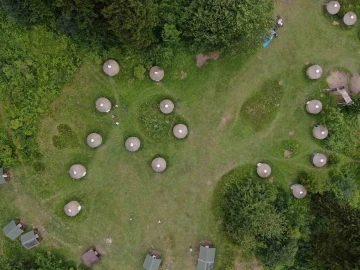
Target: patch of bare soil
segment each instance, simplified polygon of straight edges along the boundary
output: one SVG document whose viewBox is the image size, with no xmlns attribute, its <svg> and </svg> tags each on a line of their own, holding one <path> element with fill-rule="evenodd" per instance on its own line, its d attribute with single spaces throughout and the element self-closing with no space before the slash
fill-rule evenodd
<svg viewBox="0 0 360 270">
<path fill-rule="evenodd" d="M 206 61 L 211 59 L 213 60 L 217 60 L 221 54 L 221 52 L 217 51 L 215 51 L 209 54 L 210 55 L 198 54 L 196 56 L 196 63 L 197 67 L 199 67 L 203 66 L 206 62 Z"/>
<path fill-rule="evenodd" d="M 343 86 L 344 86 L 347 91 L 348 91 L 349 87 L 349 75 L 345 73 L 335 70 L 331 72 L 331 73 L 326 80 L 330 88 L 337 88 Z"/>
<path fill-rule="evenodd" d="M 221 118 L 220 125 L 219 123 L 219 128 L 223 127 L 225 124 L 233 118 L 232 114 L 229 112 L 225 112 Z"/>
<path fill-rule="evenodd" d="M 292 158 L 291 157 L 293 153 L 291 151 L 287 150 L 285 150 L 284 153 L 284 157 L 288 158 Z"/>
<path fill-rule="evenodd" d="M 350 84 L 351 93 L 354 94 L 359 94 L 360 92 L 360 74 L 358 74 L 354 75 L 351 79 Z"/>
</svg>

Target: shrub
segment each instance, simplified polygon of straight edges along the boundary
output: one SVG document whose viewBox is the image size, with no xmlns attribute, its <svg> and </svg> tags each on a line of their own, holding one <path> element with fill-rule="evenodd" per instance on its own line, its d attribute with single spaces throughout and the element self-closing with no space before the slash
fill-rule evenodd
<svg viewBox="0 0 360 270">
<path fill-rule="evenodd" d="M 288 140 L 283 140 L 282 142 L 282 146 L 283 150 L 287 150 L 292 152 L 294 155 L 298 153 L 299 147 L 299 142 L 297 140 L 293 139 L 286 139 Z"/>
<path fill-rule="evenodd" d="M 60 124 L 57 128 L 59 133 L 59 135 L 54 135 L 53 138 L 53 144 L 56 148 L 61 149 L 67 148 L 76 147 L 77 143 L 78 143 L 76 135 L 73 131 L 68 125 L 64 124 Z"/>
<path fill-rule="evenodd" d="M 135 67 L 134 70 L 134 76 L 139 80 L 143 80 L 145 78 L 144 74 L 146 70 L 143 65 L 139 65 Z"/>
</svg>

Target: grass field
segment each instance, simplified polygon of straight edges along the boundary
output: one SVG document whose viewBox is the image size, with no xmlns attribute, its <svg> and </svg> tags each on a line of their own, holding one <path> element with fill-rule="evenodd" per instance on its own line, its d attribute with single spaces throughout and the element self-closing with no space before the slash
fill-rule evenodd
<svg viewBox="0 0 360 270">
<path fill-rule="evenodd" d="M 125 270 L 140 269 L 147 251 L 154 248 L 163 254 L 163 269 L 179 270 L 195 269 L 197 248 L 200 240 L 211 239 L 217 247 L 216 269 L 221 269 L 226 262 L 225 241 L 221 234 L 218 218 L 212 210 L 213 191 L 220 177 L 237 166 L 250 163 L 254 164 L 263 159 L 273 166 L 273 180 L 289 184 L 295 181 L 296 172 L 299 168 L 324 173 L 327 169 L 315 169 L 309 162 L 310 155 L 314 150 L 321 151 L 321 145 L 312 138 L 311 128 L 318 118 L 307 114 L 303 107 L 308 99 L 321 97 L 324 80 L 310 81 L 305 76 L 305 61 L 322 65 L 325 75 L 334 67 L 346 68 L 354 73 L 360 71 L 358 29 L 347 30 L 333 24 L 322 13 L 322 1 L 277 1 L 277 12 L 285 18 L 285 26 L 279 30 L 279 37 L 273 40 L 268 48 L 262 49 L 249 59 L 241 55 L 227 55 L 200 68 L 195 67 L 195 56 L 179 52 L 171 68 L 165 70 L 165 79 L 157 84 L 147 79 L 140 81 L 132 79 L 132 70 L 122 69 L 118 76 L 111 78 L 103 74 L 101 64 L 87 61 L 83 64 L 72 81 L 68 83 L 57 100 L 51 106 L 51 111 L 44 117 L 38 139 L 43 156 L 40 162 L 45 165 L 43 171 L 35 172 L 32 168 L 25 166 L 16 169 L 13 181 L 0 188 L 0 219 L 2 226 L 14 217 L 21 217 L 28 225 L 38 228 L 43 237 L 42 246 L 58 248 L 70 259 L 79 263 L 81 254 L 89 247 L 95 246 L 103 256 L 103 260 L 94 269 L 118 269 Z M 176 115 L 169 118 L 169 124 L 164 126 L 161 139 L 153 138 L 141 120 L 143 104 L 169 96 L 175 103 Z M 243 104 L 253 104 L 257 97 L 261 101 L 265 97 L 279 103 L 276 110 L 261 123 L 261 129 L 255 128 L 251 118 L 244 117 Z M 104 96 L 120 106 L 111 112 L 117 117 L 113 120 L 110 114 L 103 115 L 97 112 L 94 105 L 96 98 Z M 67 218 L 62 209 L 65 203 L 76 198 L 82 205 L 83 209 L 77 218 Z M 184 121 L 191 131 L 187 139 L 179 141 L 172 136 L 171 126 L 178 121 Z M 87 175 L 83 180 L 73 181 L 67 171 L 73 163 L 83 163 L 87 168 Z M 168 160 L 168 169 L 162 174 L 153 173 L 150 162 L 157 154 Z M 104 137 L 104 145 L 97 149 L 90 149 L 86 144 L 86 136 L 92 132 L 98 132 Z M 127 152 L 123 144 L 128 136 L 138 136 L 142 143 L 141 151 L 134 153 Z M 290 159 L 283 157 L 284 146 L 289 139 L 296 141 L 298 145 L 297 153 Z M 274 97 L 274 92 L 263 87 L 269 80 L 280 82 L 283 93 L 282 98 Z M 58 127 L 61 123 L 68 125 L 72 131 L 59 133 Z M 246 262 L 240 259 L 234 269 L 247 269 Z M 1 234 L 0 239 L 2 248 L 8 243 Z M 54 141 L 62 141 L 61 149 L 54 147 Z M 113 55 L 117 60 L 122 64 L 121 55 Z M 196 247 L 194 253 L 189 253 L 189 246 Z M 186 72 L 186 77 L 181 79 L 181 72 Z M 114 121 L 119 121 L 121 125 L 115 126 Z M 294 136 L 289 136 L 289 131 L 294 131 Z"/>
</svg>

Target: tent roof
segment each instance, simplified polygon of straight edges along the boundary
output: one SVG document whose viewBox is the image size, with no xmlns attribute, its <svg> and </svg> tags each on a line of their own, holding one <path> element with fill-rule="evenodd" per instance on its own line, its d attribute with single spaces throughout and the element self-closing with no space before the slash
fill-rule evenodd
<svg viewBox="0 0 360 270">
<path fill-rule="evenodd" d="M 332 15 L 334 15 L 338 13 L 340 9 L 340 3 L 337 1 L 330 1 L 326 6 L 327 12 Z"/>
<path fill-rule="evenodd" d="M 86 169 L 83 165 L 79 164 L 75 164 L 71 166 L 69 171 L 70 175 L 73 179 L 79 179 L 85 176 L 86 174 Z"/>
<path fill-rule="evenodd" d="M 322 105 L 321 101 L 317 100 L 311 100 L 306 103 L 306 108 L 308 112 L 312 114 L 316 114 L 320 113 L 322 109 Z"/>
<path fill-rule="evenodd" d="M 257 166 L 257 173 L 260 177 L 265 178 L 269 176 L 270 176 L 271 172 L 271 168 L 268 164 L 264 163 L 258 163 Z"/>
<path fill-rule="evenodd" d="M 87 142 L 88 146 L 92 147 L 90 148 L 95 148 L 101 145 L 102 143 L 102 138 L 100 134 L 96 133 L 92 133 L 87 136 Z"/>
<path fill-rule="evenodd" d="M 112 106 L 110 100 L 106 98 L 102 97 L 101 97 L 96 100 L 96 107 L 99 112 L 101 112 L 106 113 L 110 111 Z"/>
<path fill-rule="evenodd" d="M 148 270 L 158 270 L 160 266 L 161 262 L 161 259 L 154 258 L 154 257 L 148 254 L 147 255 L 143 264 L 143 267 Z"/>
<path fill-rule="evenodd" d="M 5 184 L 6 182 L 5 178 L 3 176 L 3 168 L 0 168 L 0 184 Z"/>
<path fill-rule="evenodd" d="M 64 206 L 64 212 L 69 216 L 73 216 L 77 215 L 80 211 L 81 209 L 81 205 L 76 201 L 70 201 L 69 203 Z"/>
<path fill-rule="evenodd" d="M 119 73 L 120 68 L 118 63 L 114 60 L 112 59 L 108 59 L 103 65 L 103 70 L 106 74 L 110 76 L 114 76 Z"/>
<path fill-rule="evenodd" d="M 214 262 L 216 248 L 213 248 L 200 246 L 199 260 L 201 260 L 205 262 Z"/>
<path fill-rule="evenodd" d="M 90 267 L 91 267 L 96 264 L 96 263 L 100 261 L 99 255 L 98 257 L 93 249 L 88 250 L 86 253 L 81 256 L 81 258 L 84 264 Z"/>
<path fill-rule="evenodd" d="M 3 230 L 4 234 L 12 240 L 14 240 L 21 235 L 24 231 L 18 227 L 14 220 L 13 220 L 3 228 Z"/>
<path fill-rule="evenodd" d="M 21 236 L 21 242 L 23 246 L 27 249 L 30 249 L 40 244 L 38 240 L 37 240 L 34 232 L 33 230 L 31 231 L 26 233 L 22 235 Z"/>
<path fill-rule="evenodd" d="M 313 163 L 316 167 L 321 167 L 325 165 L 327 161 L 327 159 L 325 155 L 320 153 L 316 153 L 314 154 L 313 155 L 312 161 Z"/>
<path fill-rule="evenodd" d="M 214 263 L 207 263 L 203 261 L 199 260 L 198 261 L 197 270 L 213 270 L 214 268 Z"/>
<path fill-rule="evenodd" d="M 152 167 L 155 172 L 159 172 L 159 173 L 164 171 L 166 168 L 166 160 L 160 157 L 155 158 L 152 162 Z"/>
<path fill-rule="evenodd" d="M 325 139 L 328 135 L 328 129 L 325 127 L 321 125 L 316 125 L 315 127 L 314 125 L 313 132 L 313 136 L 316 138 L 321 140 Z"/>
<path fill-rule="evenodd" d="M 157 66 L 153 66 L 149 71 L 149 75 L 152 80 L 157 82 L 162 80 L 164 76 L 164 70 L 161 68 Z"/>
<path fill-rule="evenodd" d="M 357 20 L 357 15 L 353 12 L 350 11 L 345 14 L 343 18 L 344 24 L 350 26 L 355 24 Z"/>
<path fill-rule="evenodd" d="M 322 66 L 317 65 L 313 65 L 309 67 L 306 72 L 308 77 L 311 79 L 317 79 L 321 78 L 323 71 L 321 67 Z"/>
<path fill-rule="evenodd" d="M 167 99 L 163 100 L 160 104 L 160 108 L 161 112 L 165 114 L 169 114 L 169 113 L 173 112 L 174 108 L 174 104 L 171 100 Z"/>
<path fill-rule="evenodd" d="M 133 152 L 137 151 L 140 147 L 141 143 L 139 139 L 136 137 L 130 137 L 126 140 L 125 145 L 126 149 L 131 152 Z"/>
<path fill-rule="evenodd" d="M 295 184 L 291 186 L 293 196 L 296 198 L 300 199 L 305 197 L 307 193 L 307 192 L 306 188 L 302 185 L 298 184 Z"/>
<path fill-rule="evenodd" d="M 188 127 L 183 124 L 179 124 L 175 125 L 173 129 L 173 133 L 176 138 L 181 139 L 186 137 L 188 133 Z"/>
</svg>

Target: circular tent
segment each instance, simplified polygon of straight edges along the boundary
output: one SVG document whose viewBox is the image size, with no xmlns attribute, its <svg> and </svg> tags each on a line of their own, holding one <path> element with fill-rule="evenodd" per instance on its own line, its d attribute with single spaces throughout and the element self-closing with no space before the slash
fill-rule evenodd
<svg viewBox="0 0 360 270">
<path fill-rule="evenodd" d="M 166 168 L 166 160 L 160 157 L 156 158 L 152 161 L 152 167 L 155 172 L 159 172 L 159 173 L 164 171 Z"/>
<path fill-rule="evenodd" d="M 318 100 L 311 100 L 306 103 L 306 108 L 309 113 L 313 114 L 317 114 L 321 112 L 322 108 L 322 103 Z"/>
<path fill-rule="evenodd" d="M 100 97 L 102 98 L 98 98 L 96 102 L 96 107 L 99 112 L 101 112 L 106 113 L 110 111 L 112 106 L 110 100 L 106 99 L 108 98 Z"/>
<path fill-rule="evenodd" d="M 173 131 L 174 136 L 179 139 L 182 139 L 186 137 L 188 133 L 188 128 L 183 124 L 178 124 L 174 126 Z"/>
<path fill-rule="evenodd" d="M 349 12 L 345 14 L 343 18 L 343 21 L 345 25 L 350 26 L 355 24 L 357 20 L 357 15 L 353 12 Z"/>
<path fill-rule="evenodd" d="M 149 74 L 150 78 L 154 81 L 158 82 L 162 80 L 164 76 L 164 70 L 157 66 L 154 66 L 150 69 Z"/>
<path fill-rule="evenodd" d="M 270 176 L 271 172 L 271 168 L 268 164 L 264 163 L 258 163 L 257 166 L 257 173 L 260 177 L 265 178 L 269 176 Z"/>
<path fill-rule="evenodd" d="M 92 133 L 87 136 L 87 142 L 88 146 L 92 147 L 90 148 L 95 148 L 101 145 L 102 143 L 102 138 L 100 134 L 96 133 Z"/>
<path fill-rule="evenodd" d="M 86 169 L 83 165 L 79 164 L 75 164 L 71 166 L 69 171 L 70 175 L 73 179 L 79 179 L 85 176 L 86 174 Z"/>
<path fill-rule="evenodd" d="M 312 161 L 313 165 L 317 167 L 321 167 L 325 165 L 327 161 L 327 159 L 325 155 L 320 153 L 315 153 L 314 155 L 313 153 Z"/>
<path fill-rule="evenodd" d="M 314 125 L 313 132 L 313 136 L 316 138 L 321 140 L 325 139 L 328 135 L 328 129 L 325 127 L 321 125 L 316 125 L 315 127 Z"/>
<path fill-rule="evenodd" d="M 306 196 L 307 192 L 307 191 L 303 185 L 297 184 L 295 184 L 291 186 L 293 196 L 298 199 L 304 198 Z"/>
<path fill-rule="evenodd" d="M 70 201 L 69 203 L 64 206 L 64 210 L 66 214 L 67 215 L 72 217 L 73 216 L 77 215 L 79 213 L 81 209 L 81 205 L 76 201 Z"/>
<path fill-rule="evenodd" d="M 171 114 L 169 113 L 173 112 L 174 108 L 174 104 L 171 100 L 167 99 L 163 100 L 160 104 L 160 109 L 162 113 L 167 114 Z"/>
<path fill-rule="evenodd" d="M 110 76 L 114 76 L 118 73 L 120 69 L 119 65 L 115 60 L 111 59 L 108 59 L 103 65 L 103 69 L 104 73 L 105 73 Z"/>
<path fill-rule="evenodd" d="M 337 1 L 331 1 L 326 5 L 326 9 L 329 14 L 334 15 L 338 13 L 340 9 L 340 3 Z"/>
<path fill-rule="evenodd" d="M 136 151 L 140 148 L 140 144 L 141 144 L 139 139 L 136 137 L 130 137 L 126 140 L 125 145 L 126 149 L 131 152 L 135 152 Z"/>
<path fill-rule="evenodd" d="M 311 79 L 317 79 L 321 78 L 323 72 L 322 68 L 318 65 L 313 65 L 309 67 L 306 72 L 307 76 Z"/>
</svg>

